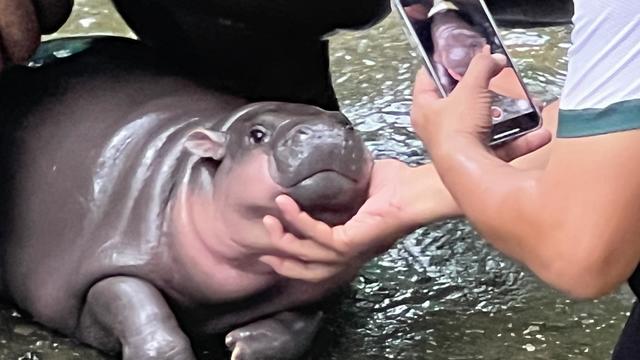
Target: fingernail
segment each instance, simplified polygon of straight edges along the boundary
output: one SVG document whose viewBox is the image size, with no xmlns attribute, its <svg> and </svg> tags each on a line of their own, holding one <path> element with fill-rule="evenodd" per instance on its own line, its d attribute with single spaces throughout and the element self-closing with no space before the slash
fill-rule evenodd
<svg viewBox="0 0 640 360">
<path fill-rule="evenodd" d="M 286 195 L 278 195 L 275 200 L 278 205 L 283 205 L 287 202 L 287 198 Z"/>
<path fill-rule="evenodd" d="M 264 255 L 265 256 L 260 256 L 258 259 L 259 261 L 271 266 L 272 264 L 276 259 L 276 258 L 272 256 Z"/>
<path fill-rule="evenodd" d="M 507 59 L 505 55 L 497 53 L 491 55 L 494 59 L 495 60 L 501 64 L 506 65 L 507 63 Z"/>
</svg>

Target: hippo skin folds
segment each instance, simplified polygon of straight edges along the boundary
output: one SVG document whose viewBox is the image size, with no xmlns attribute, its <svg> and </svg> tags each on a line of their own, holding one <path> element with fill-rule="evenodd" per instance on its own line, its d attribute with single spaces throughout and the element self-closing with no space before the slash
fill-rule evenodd
<svg viewBox="0 0 640 360">
<path fill-rule="evenodd" d="M 282 279 L 257 259 L 270 251 L 262 219 L 266 214 L 278 215 L 274 198 L 281 193 L 289 194 L 314 216 L 331 224 L 343 223 L 354 214 L 366 198 L 372 163 L 370 154 L 344 115 L 307 105 L 275 102 L 246 103 L 243 99 L 222 94 L 179 73 L 160 56 L 136 41 L 103 37 L 81 52 L 34 68 L 16 66 L 0 75 L 1 196 L 1 293 L 42 324 L 106 352 L 120 355 L 125 359 L 195 359 L 190 340 L 226 333 L 225 341 L 233 359 L 295 359 L 308 349 L 319 325 L 321 314 L 306 307 L 324 298 L 354 278 L 357 268 L 321 284 Z"/>
</svg>

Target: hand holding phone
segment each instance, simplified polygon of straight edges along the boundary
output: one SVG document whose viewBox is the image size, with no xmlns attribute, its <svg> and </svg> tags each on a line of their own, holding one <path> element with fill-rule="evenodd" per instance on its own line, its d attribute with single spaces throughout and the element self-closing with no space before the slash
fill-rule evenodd
<svg viewBox="0 0 640 360">
<path fill-rule="evenodd" d="M 437 85 L 441 94 L 444 98 L 452 91 L 463 76 L 472 58 L 489 44 L 492 53 L 500 53 L 507 56 L 507 67 L 491 81 L 489 88 L 492 92 L 493 98 L 491 112 L 493 123 L 491 138 L 491 144 L 499 144 L 523 135 L 540 127 L 541 118 L 511 60 L 504 46 L 489 12 L 482 0 L 398 0 L 394 0 L 395 7 L 402 16 L 410 40 L 415 47 Z"/>
</svg>

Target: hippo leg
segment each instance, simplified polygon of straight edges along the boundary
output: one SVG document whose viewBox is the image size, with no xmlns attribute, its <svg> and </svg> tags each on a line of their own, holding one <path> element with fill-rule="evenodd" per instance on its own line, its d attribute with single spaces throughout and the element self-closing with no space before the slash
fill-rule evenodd
<svg viewBox="0 0 640 360">
<path fill-rule="evenodd" d="M 248 360 L 295 359 L 301 356 L 308 350 L 315 335 L 321 324 L 322 312 L 318 311 L 313 313 L 293 312 L 282 312 L 272 317 L 255 322 L 230 332 L 225 339 L 226 346 L 232 351 L 232 360 Z"/>
<path fill-rule="evenodd" d="M 86 303 L 82 312 L 76 336 L 83 341 L 105 351 L 114 353 L 121 350 L 123 360 L 156 359 L 168 359 L 191 360 L 195 359 L 189 340 L 180 328 L 172 312 L 159 291 L 146 281 L 132 277 L 119 276 L 105 279 L 92 286 L 86 298 Z"/>
</svg>

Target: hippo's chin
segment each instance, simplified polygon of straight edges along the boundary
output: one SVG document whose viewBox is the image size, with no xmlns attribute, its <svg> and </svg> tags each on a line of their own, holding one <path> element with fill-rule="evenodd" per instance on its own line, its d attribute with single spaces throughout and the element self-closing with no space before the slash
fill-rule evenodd
<svg viewBox="0 0 640 360">
<path fill-rule="evenodd" d="M 305 179 L 294 186 L 286 190 L 287 194 L 293 198 L 299 204 L 302 209 L 318 220 L 325 222 L 330 225 L 334 225 L 343 224 L 353 216 L 366 199 L 368 186 L 367 181 L 356 181 L 335 171 L 322 171 Z"/>
</svg>

